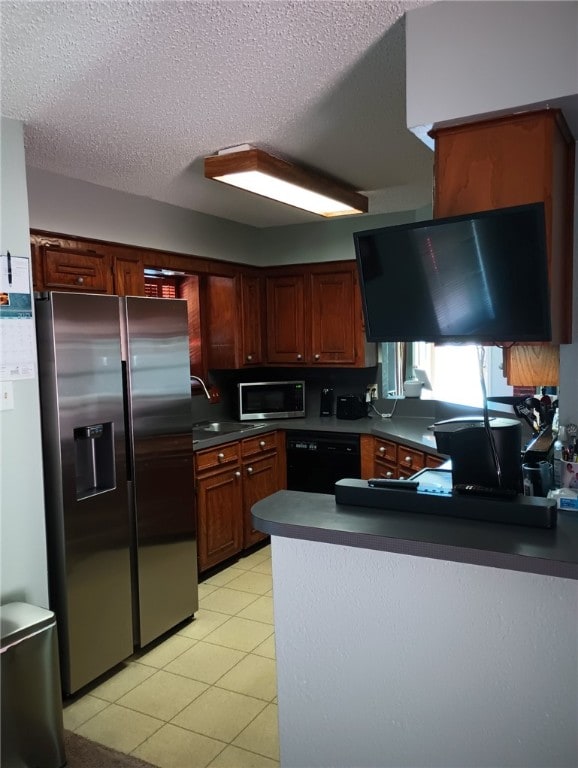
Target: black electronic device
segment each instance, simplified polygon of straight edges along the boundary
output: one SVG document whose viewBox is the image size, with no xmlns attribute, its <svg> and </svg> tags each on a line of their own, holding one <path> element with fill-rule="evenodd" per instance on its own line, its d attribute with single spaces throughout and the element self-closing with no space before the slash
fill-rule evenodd
<svg viewBox="0 0 578 768">
<path fill-rule="evenodd" d="M 456 486 L 476 486 L 489 489 L 504 489 L 518 493 L 522 491 L 521 460 L 521 423 L 517 420 L 499 417 L 489 417 L 489 431 L 482 416 L 460 417 L 437 422 L 432 427 L 438 452 L 451 456 L 453 481 Z M 499 464 L 499 475 L 496 463 L 496 457 Z"/>
<path fill-rule="evenodd" d="M 374 342 L 399 341 L 466 342 L 485 344 L 551 340 L 551 332 L 544 203 L 524 205 L 357 232 L 353 234 L 359 273 L 367 340 Z"/>
<path fill-rule="evenodd" d="M 432 515 L 540 528 L 554 528 L 557 524 L 557 512 L 556 501 L 552 499 L 516 494 L 513 498 L 489 497 L 459 494 L 451 489 L 451 471 L 426 469 L 413 476 L 420 484 L 414 493 L 394 488 L 370 487 L 366 480 L 344 478 L 335 483 L 335 500 L 337 505 L 374 509 L 381 514 L 404 512 Z M 437 473 L 437 478 L 432 480 L 432 473 Z"/>
<path fill-rule="evenodd" d="M 336 418 L 352 420 L 362 418 L 368 415 L 368 407 L 362 396 L 347 394 L 346 395 L 337 396 L 336 407 Z"/>
<path fill-rule="evenodd" d="M 324 387 L 321 389 L 320 400 L 320 416 L 332 416 L 334 412 L 334 392 L 332 388 L 328 387 Z"/>
</svg>

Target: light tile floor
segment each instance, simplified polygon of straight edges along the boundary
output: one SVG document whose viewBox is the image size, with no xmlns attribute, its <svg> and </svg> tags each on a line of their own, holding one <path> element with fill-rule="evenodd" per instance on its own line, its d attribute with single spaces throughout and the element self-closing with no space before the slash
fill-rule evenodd
<svg viewBox="0 0 578 768">
<path fill-rule="evenodd" d="M 199 610 L 194 620 L 150 650 L 137 653 L 115 674 L 80 697 L 65 703 L 64 727 L 118 751 L 131 754 L 162 768 L 270 768 L 279 765 L 275 655 L 270 546 L 265 546 L 199 584 Z"/>
</svg>

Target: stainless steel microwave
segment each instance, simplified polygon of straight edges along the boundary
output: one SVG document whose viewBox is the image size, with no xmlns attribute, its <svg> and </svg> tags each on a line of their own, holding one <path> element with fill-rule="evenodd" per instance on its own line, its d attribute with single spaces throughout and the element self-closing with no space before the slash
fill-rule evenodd
<svg viewBox="0 0 578 768">
<path fill-rule="evenodd" d="M 296 418 L 305 416 L 305 381 L 278 381 L 276 382 L 251 382 L 238 384 L 239 402 L 239 416 L 240 420 Z"/>
</svg>

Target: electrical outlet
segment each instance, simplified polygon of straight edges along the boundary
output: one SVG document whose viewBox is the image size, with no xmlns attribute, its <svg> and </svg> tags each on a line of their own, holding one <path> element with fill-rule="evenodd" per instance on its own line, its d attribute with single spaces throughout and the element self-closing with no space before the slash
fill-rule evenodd
<svg viewBox="0 0 578 768">
<path fill-rule="evenodd" d="M 14 409 L 13 381 L 2 381 L 0 384 L 0 410 L 10 410 Z"/>
<path fill-rule="evenodd" d="M 217 387 L 213 386 L 209 386 L 208 389 L 210 396 L 210 401 L 213 405 L 220 402 L 220 393 Z"/>
</svg>

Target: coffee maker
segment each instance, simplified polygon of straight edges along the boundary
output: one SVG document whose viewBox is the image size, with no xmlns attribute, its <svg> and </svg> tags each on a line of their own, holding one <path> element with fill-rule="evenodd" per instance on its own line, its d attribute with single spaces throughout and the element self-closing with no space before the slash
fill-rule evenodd
<svg viewBox="0 0 578 768">
<path fill-rule="evenodd" d="M 490 489 L 500 488 L 518 492 L 522 492 L 521 455 L 522 434 L 520 421 L 511 419 L 490 416 L 489 424 L 501 473 L 501 483 L 499 478 L 490 437 L 485 426 L 483 416 L 477 417 L 463 417 L 436 422 L 433 427 L 438 452 L 451 456 L 453 485 L 475 485 Z"/>
</svg>

